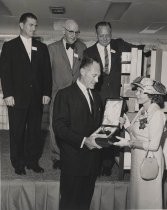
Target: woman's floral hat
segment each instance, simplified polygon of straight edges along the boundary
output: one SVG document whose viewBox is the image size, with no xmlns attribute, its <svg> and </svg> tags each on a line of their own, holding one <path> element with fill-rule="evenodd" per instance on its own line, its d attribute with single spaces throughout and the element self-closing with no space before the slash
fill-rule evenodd
<svg viewBox="0 0 167 210">
<path fill-rule="evenodd" d="M 153 80 L 150 78 L 149 78 L 142 76 L 143 77 L 138 77 L 131 83 L 132 87 L 132 90 L 134 90 L 138 87 L 141 87 L 144 91 L 144 93 L 153 95 L 157 94 L 160 95 L 166 95 L 167 93 L 166 88 L 163 84 L 158 81 Z"/>
</svg>

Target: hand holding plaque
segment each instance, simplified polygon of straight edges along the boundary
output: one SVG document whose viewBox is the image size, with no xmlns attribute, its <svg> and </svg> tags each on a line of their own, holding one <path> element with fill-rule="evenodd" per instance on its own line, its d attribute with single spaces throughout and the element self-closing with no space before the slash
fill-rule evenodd
<svg viewBox="0 0 167 210">
<path fill-rule="evenodd" d="M 117 133 L 119 126 L 119 120 L 121 113 L 122 109 L 123 101 L 122 99 L 107 99 L 104 112 L 102 124 L 102 126 L 95 132 L 101 134 L 106 134 L 107 138 L 96 138 L 95 140 L 96 144 L 97 144 L 102 147 L 108 147 L 116 141 L 118 141 L 119 140 L 115 138 L 115 136 Z"/>
</svg>

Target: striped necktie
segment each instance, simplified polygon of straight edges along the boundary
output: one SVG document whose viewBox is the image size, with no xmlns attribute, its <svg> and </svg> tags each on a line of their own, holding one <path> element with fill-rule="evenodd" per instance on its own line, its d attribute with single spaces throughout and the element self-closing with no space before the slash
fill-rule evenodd
<svg viewBox="0 0 167 210">
<path fill-rule="evenodd" d="M 92 97 L 89 91 L 89 89 L 87 89 L 87 92 L 89 97 L 91 108 L 91 112 L 93 116 L 94 114 L 94 102 Z"/>
<path fill-rule="evenodd" d="M 103 72 L 107 74 L 109 74 L 110 73 L 109 68 L 109 57 L 107 49 L 107 46 L 105 46 L 104 49 L 104 56 L 105 58 L 104 63 L 104 67 Z"/>
</svg>

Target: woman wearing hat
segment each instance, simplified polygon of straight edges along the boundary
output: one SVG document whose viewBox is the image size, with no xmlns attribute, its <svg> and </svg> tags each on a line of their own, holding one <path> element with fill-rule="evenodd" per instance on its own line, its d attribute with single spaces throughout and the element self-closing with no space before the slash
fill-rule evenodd
<svg viewBox="0 0 167 210">
<path fill-rule="evenodd" d="M 164 95 L 166 95 L 166 90 L 165 86 L 160 83 L 149 78 L 143 77 L 137 77 L 132 84 L 133 90 L 136 90 L 136 95 L 138 103 L 143 105 L 141 109 L 128 127 L 125 119 L 124 122 L 124 126 L 128 131 L 130 135 L 130 139 L 128 139 L 117 137 L 120 141 L 113 144 L 120 147 L 129 146 L 131 149 L 131 166 L 130 189 L 130 209 L 162 209 L 162 181 L 164 166 L 164 161 L 162 148 L 160 142 L 164 127 L 166 118 L 162 110 L 160 109 L 164 107 Z M 153 153 L 156 158 L 158 162 L 159 167 L 159 171 L 158 175 L 156 179 L 147 181 L 142 179 L 140 175 L 140 167 L 148 149 Z"/>
</svg>

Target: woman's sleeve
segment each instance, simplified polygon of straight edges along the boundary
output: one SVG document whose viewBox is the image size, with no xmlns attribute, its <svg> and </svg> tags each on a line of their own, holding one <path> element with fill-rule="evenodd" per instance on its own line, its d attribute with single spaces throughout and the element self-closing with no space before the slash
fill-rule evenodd
<svg viewBox="0 0 167 210">
<path fill-rule="evenodd" d="M 157 111 L 156 111 L 150 121 L 148 131 L 149 131 L 149 135 L 148 136 L 150 141 L 149 150 L 156 151 L 158 150 L 160 144 L 161 138 L 164 128 L 165 121 L 164 118 L 164 113 L 159 110 Z"/>
</svg>

